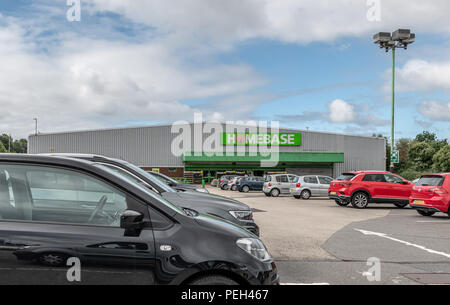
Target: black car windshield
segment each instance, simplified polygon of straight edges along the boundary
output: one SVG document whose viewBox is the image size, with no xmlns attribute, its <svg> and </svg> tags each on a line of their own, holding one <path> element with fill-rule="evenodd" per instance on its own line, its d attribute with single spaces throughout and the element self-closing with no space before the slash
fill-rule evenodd
<svg viewBox="0 0 450 305">
<path fill-rule="evenodd" d="M 121 160 L 120 163 L 122 164 L 145 177 L 153 183 L 157 185 L 166 192 L 176 192 L 176 190 L 175 190 L 155 177 L 139 167 L 127 162 Z"/>
<path fill-rule="evenodd" d="M 177 181 L 169 177 L 159 173 L 153 172 L 148 172 L 148 173 L 156 178 L 161 181 L 165 183 L 170 182 L 175 184 L 179 183 Z"/>
<path fill-rule="evenodd" d="M 425 177 L 421 177 L 419 181 L 417 183 L 418 186 L 442 186 L 444 181 L 444 177 L 442 176 L 423 176 Z"/>
<path fill-rule="evenodd" d="M 109 167 L 102 164 L 96 164 L 94 165 L 108 172 L 122 179 L 132 183 L 135 186 L 156 200 L 180 214 L 186 214 L 185 212 L 170 202 L 165 199 L 160 195 L 154 192 L 148 188 L 135 181 L 132 180 L 129 176 L 125 174 L 120 171 L 115 170 Z"/>
<path fill-rule="evenodd" d="M 343 174 L 339 176 L 336 180 L 341 181 L 349 181 L 353 179 L 356 175 L 354 174 Z"/>
</svg>

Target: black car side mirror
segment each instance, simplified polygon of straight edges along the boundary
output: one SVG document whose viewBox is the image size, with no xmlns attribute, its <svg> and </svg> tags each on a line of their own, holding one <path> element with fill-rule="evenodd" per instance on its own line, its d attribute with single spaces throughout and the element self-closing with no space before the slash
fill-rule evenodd
<svg viewBox="0 0 450 305">
<path fill-rule="evenodd" d="M 122 214 L 120 218 L 120 227 L 124 229 L 125 229 L 125 236 L 139 236 L 140 232 L 144 226 L 144 216 L 142 213 L 132 210 L 127 210 L 122 213 Z"/>
<path fill-rule="evenodd" d="M 411 183 L 407 181 L 402 181 L 401 184 L 405 185 L 409 185 Z"/>
</svg>

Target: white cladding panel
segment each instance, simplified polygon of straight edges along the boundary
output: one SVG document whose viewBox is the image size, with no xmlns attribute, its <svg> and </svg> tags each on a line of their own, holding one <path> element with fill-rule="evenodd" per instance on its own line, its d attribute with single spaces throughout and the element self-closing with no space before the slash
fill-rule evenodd
<svg viewBox="0 0 450 305">
<path fill-rule="evenodd" d="M 156 126 L 99 130 L 33 135 L 29 137 L 29 153 L 88 153 L 123 159 L 139 166 L 160 167 L 183 167 L 182 157 L 173 155 L 171 148 L 172 142 L 180 134 L 171 132 L 172 125 L 163 126 Z M 343 152 L 345 156 L 345 164 L 334 164 L 333 177 L 345 171 L 356 170 L 385 170 L 385 154 L 386 144 L 384 139 L 377 138 L 306 131 L 302 131 L 290 129 L 280 129 L 280 132 L 297 132 L 302 134 L 302 147 L 279 147 L 280 152 Z M 190 146 L 186 144 L 185 151 L 195 151 L 199 149 L 195 145 L 193 124 L 184 125 L 185 130 L 191 129 Z M 224 148 L 220 144 L 221 130 L 226 131 L 223 124 L 219 124 L 214 138 L 217 144 L 215 148 L 206 150 L 213 151 L 220 151 Z M 212 134 L 202 134 L 196 143 L 204 143 L 202 142 Z M 240 126 L 233 126 L 241 132 L 252 131 Z M 226 147 L 226 150 L 234 150 L 234 147 Z"/>
</svg>

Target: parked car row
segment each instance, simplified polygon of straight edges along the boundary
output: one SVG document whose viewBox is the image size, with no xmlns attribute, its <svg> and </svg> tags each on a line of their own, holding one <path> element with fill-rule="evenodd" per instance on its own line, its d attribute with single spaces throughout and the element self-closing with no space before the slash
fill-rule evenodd
<svg viewBox="0 0 450 305">
<path fill-rule="evenodd" d="M 77 258 L 91 270 L 83 275 L 85 281 L 90 275 L 101 284 L 110 283 L 114 277 L 120 284 L 216 284 L 220 285 L 239 284 L 279 284 L 279 279 L 276 266 L 263 243 L 257 236 L 259 229 L 253 220 L 252 210 L 244 204 L 234 200 L 196 191 L 177 191 L 151 174 L 125 161 L 94 155 L 39 155 L 1 154 L 0 159 L 0 256 L 4 270 L 22 270 L 8 276 L 8 284 L 34 284 L 52 280 L 56 284 L 66 281 L 65 276 L 48 276 L 48 268 L 41 269 L 28 266 L 30 262 L 54 267 L 65 266 L 69 258 Z M 7 280 L 0 276 L 0 281 Z"/>
<path fill-rule="evenodd" d="M 392 204 L 399 208 L 404 208 L 409 205 L 421 215 L 426 216 L 431 216 L 438 212 L 450 214 L 450 173 L 426 175 L 411 182 L 396 174 L 383 171 L 354 171 L 344 173 L 334 180 L 330 177 L 318 175 L 297 176 L 290 174 L 284 174 L 268 175 L 264 178 L 260 177 L 248 177 L 226 176 L 220 178 L 222 189 L 244 192 L 255 191 L 262 191 L 267 197 L 277 197 L 281 195 L 290 195 L 297 199 L 307 200 L 313 197 L 327 197 L 333 200 L 340 206 L 347 206 L 351 204 L 354 208 L 361 209 L 367 208 L 370 203 L 383 203 Z"/>
<path fill-rule="evenodd" d="M 400 208 L 404 208 L 409 204 L 412 208 L 417 210 L 420 215 L 427 216 L 431 216 L 438 212 L 448 213 L 450 217 L 450 173 L 438 174 L 424 175 L 415 183 L 408 181 L 400 176 L 389 172 L 363 171 L 353 172 L 345 173 L 332 182 L 329 189 L 329 198 L 335 200 L 338 205 L 342 206 L 346 206 L 350 204 L 354 207 L 360 209 L 364 209 L 371 203 L 391 203 Z"/>
<path fill-rule="evenodd" d="M 267 197 L 278 197 L 281 195 L 290 195 L 297 199 L 302 199 L 307 200 L 313 197 L 327 197 L 330 184 L 333 179 L 331 177 L 318 175 L 298 176 L 290 174 L 277 174 L 273 175 L 268 175 L 265 177 L 257 177 L 253 176 L 249 177 L 229 176 L 224 176 L 220 178 L 221 184 L 221 188 L 224 190 L 241 191 L 239 192 L 262 191 Z"/>
</svg>

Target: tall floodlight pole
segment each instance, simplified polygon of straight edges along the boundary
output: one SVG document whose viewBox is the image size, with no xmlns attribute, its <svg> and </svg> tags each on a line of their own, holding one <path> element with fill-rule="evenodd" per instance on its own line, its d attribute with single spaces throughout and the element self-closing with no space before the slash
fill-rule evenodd
<svg viewBox="0 0 450 305">
<path fill-rule="evenodd" d="M 392 114 L 391 121 L 391 154 L 394 150 L 395 144 L 395 92 L 395 61 L 396 51 L 395 46 L 392 50 L 392 103 L 391 116 Z M 390 166 L 392 170 L 394 166 L 391 160 L 390 165 Z"/>
<path fill-rule="evenodd" d="M 400 29 L 392 33 L 386 32 L 382 32 L 375 34 L 373 38 L 375 44 L 379 44 L 380 48 L 385 49 L 387 53 L 392 49 L 392 107 L 391 130 L 391 153 L 390 168 L 392 172 L 394 169 L 394 159 L 392 155 L 395 150 L 395 71 L 396 49 L 399 48 L 407 49 L 407 46 L 415 41 L 415 34 L 408 29 Z"/>
</svg>

